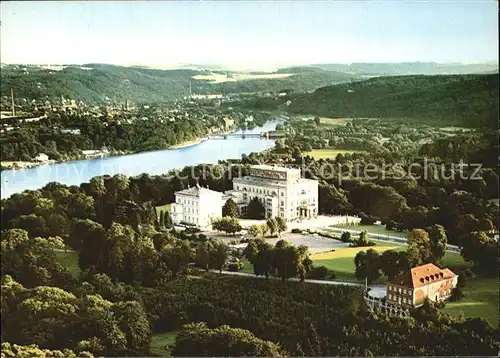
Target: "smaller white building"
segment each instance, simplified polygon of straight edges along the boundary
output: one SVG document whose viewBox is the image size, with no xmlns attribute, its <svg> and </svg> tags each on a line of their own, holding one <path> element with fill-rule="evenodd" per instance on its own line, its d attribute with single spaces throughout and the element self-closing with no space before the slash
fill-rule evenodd
<svg viewBox="0 0 500 358">
<path fill-rule="evenodd" d="M 48 155 L 47 155 L 44 153 L 40 153 L 35 157 L 35 161 L 42 162 L 47 162 L 49 159 Z"/>
<path fill-rule="evenodd" d="M 174 193 L 176 202 L 171 205 L 171 216 L 173 225 L 185 224 L 192 225 L 202 229 L 206 229 L 210 227 L 212 218 L 213 219 L 222 217 L 222 208 L 224 204 L 222 193 L 198 186 L 197 186 L 180 191 Z"/>
</svg>

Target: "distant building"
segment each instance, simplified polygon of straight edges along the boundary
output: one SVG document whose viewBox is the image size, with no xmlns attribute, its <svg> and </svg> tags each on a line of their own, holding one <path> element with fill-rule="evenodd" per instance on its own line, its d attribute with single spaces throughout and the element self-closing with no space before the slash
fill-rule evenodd
<svg viewBox="0 0 500 358">
<path fill-rule="evenodd" d="M 49 161 L 49 157 L 44 153 L 39 153 L 35 158 L 34 157 L 35 161 L 41 162 L 45 162 Z"/>
<path fill-rule="evenodd" d="M 222 207 L 224 203 L 222 199 L 223 193 L 204 188 L 197 185 L 197 186 L 180 191 L 174 193 L 175 197 L 175 203 L 172 204 L 171 217 L 174 225 L 184 224 L 189 224 L 202 229 L 210 228 L 212 218 L 213 219 L 222 217 Z"/>
<path fill-rule="evenodd" d="M 433 264 L 425 264 L 425 265 L 414 267 L 407 273 L 388 282 L 386 296 L 388 303 L 396 304 L 401 306 L 410 307 L 417 307 L 423 304 L 426 298 L 435 302 L 440 302 L 449 298 L 453 289 L 457 284 L 458 276 L 450 270 L 446 268 L 442 269 Z"/>
<path fill-rule="evenodd" d="M 104 146 L 100 149 L 102 150 L 82 150 L 81 152 L 85 159 L 100 158 L 102 158 L 108 155 L 109 153 L 108 149 Z"/>
<path fill-rule="evenodd" d="M 61 133 L 66 134 L 81 135 L 81 130 L 79 129 L 61 129 Z"/>
<path fill-rule="evenodd" d="M 225 124 L 225 129 L 227 130 L 231 129 L 234 125 L 234 120 L 232 118 L 228 117 L 224 117 L 223 119 Z"/>
<path fill-rule="evenodd" d="M 246 207 L 252 198 L 256 197 L 260 199 L 264 205 L 265 209 L 266 217 L 283 217 L 287 221 L 316 217 L 318 214 L 318 181 L 309 179 L 302 178 L 300 169 L 266 165 L 255 165 L 250 168 L 250 175 L 240 178 L 233 179 L 233 190 L 228 193 L 238 205 L 241 211 L 240 214 L 245 214 Z"/>
</svg>

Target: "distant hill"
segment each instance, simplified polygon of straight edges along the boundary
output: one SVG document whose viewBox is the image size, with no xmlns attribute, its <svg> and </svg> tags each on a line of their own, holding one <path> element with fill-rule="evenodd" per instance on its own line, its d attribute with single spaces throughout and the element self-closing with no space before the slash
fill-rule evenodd
<svg viewBox="0 0 500 358">
<path fill-rule="evenodd" d="M 494 63 L 468 64 L 443 64 L 431 62 L 408 62 L 404 63 L 363 63 L 341 64 L 315 64 L 310 66 L 316 68 L 320 68 L 325 70 L 343 72 L 357 75 L 380 76 L 411 75 L 466 74 L 475 74 L 498 73 L 498 64 Z"/>
<path fill-rule="evenodd" d="M 190 82 L 193 93 L 200 94 L 215 93 L 268 92 L 289 89 L 296 91 L 311 91 L 323 86 L 341 83 L 359 79 L 355 76 L 323 70 L 296 73 L 292 76 L 274 79 L 247 79 L 216 84 L 209 81 L 193 80 L 193 76 L 212 73 L 206 70 L 202 71 L 194 69 L 181 69 L 163 70 L 144 67 L 128 67 L 103 64 L 87 64 L 79 66 L 59 66 L 52 68 L 16 65 L 6 65 L 2 66 L 0 87 L 2 96 L 8 96 L 12 87 L 18 98 L 25 98 L 29 100 L 47 97 L 52 99 L 62 97 L 82 100 L 88 103 L 99 103 L 104 101 L 108 98 L 113 101 L 123 101 L 127 99 L 134 102 L 147 102 L 168 100 L 188 95 Z M 223 71 L 215 71 L 219 73 L 226 73 Z"/>
<path fill-rule="evenodd" d="M 310 94 L 298 94 L 291 97 L 292 102 L 289 107 L 290 111 L 298 113 L 310 113 L 322 116 L 359 117 L 413 118 L 425 121 L 438 121 L 462 124 L 468 126 L 498 126 L 499 104 L 499 74 L 492 75 L 461 75 L 439 76 L 413 76 L 379 77 L 363 81 L 321 88 Z"/>
</svg>

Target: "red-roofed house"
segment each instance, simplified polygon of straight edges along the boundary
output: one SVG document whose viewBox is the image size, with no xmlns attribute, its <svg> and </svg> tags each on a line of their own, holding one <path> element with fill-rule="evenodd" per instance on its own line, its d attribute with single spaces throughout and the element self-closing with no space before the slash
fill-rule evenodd
<svg viewBox="0 0 500 358">
<path fill-rule="evenodd" d="M 446 268 L 442 269 L 433 264 L 425 264 L 425 265 L 414 267 L 409 272 L 394 279 L 387 284 L 387 295 L 386 293 L 387 302 L 407 307 L 416 307 L 422 305 L 426 297 L 432 301 L 439 302 L 447 299 L 451 294 L 452 289 L 457 285 L 458 276 L 450 270 Z"/>
</svg>

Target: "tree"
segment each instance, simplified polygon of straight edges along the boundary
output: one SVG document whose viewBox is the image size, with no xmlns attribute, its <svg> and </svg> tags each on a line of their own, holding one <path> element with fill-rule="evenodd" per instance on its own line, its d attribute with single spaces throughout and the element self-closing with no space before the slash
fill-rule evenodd
<svg viewBox="0 0 500 358">
<path fill-rule="evenodd" d="M 263 202 L 257 197 L 253 197 L 249 202 L 248 206 L 247 207 L 247 217 L 250 219 L 255 219 L 257 220 L 264 219 L 265 215 L 265 208 Z"/>
<path fill-rule="evenodd" d="M 450 301 L 458 301 L 465 297 L 463 290 L 466 284 L 466 279 L 464 275 L 460 274 L 458 277 L 457 282 L 457 286 L 452 290 L 451 294 Z"/>
<path fill-rule="evenodd" d="M 222 208 L 222 213 L 223 217 L 231 217 L 236 218 L 238 214 L 238 207 L 236 203 L 235 203 L 233 199 L 229 198 L 226 202 Z"/>
<path fill-rule="evenodd" d="M 351 240 L 351 236 L 350 232 L 346 231 L 344 231 L 341 235 L 341 241 L 344 242 L 350 242 Z"/>
<path fill-rule="evenodd" d="M 229 234 L 234 234 L 242 230 L 242 228 L 238 220 L 238 219 L 228 216 L 227 217 L 223 217 L 212 221 L 212 227 L 214 230 L 227 232 L 225 233 Z"/>
<path fill-rule="evenodd" d="M 210 244 L 209 258 L 210 266 L 214 268 L 214 269 L 218 269 L 220 273 L 221 273 L 224 266 L 227 260 L 229 252 L 229 248 L 222 240 L 218 239 L 210 239 L 211 246 Z"/>
<path fill-rule="evenodd" d="M 173 224 L 171 216 L 169 211 L 166 211 L 162 214 L 164 215 L 164 219 L 165 227 L 168 228 L 168 229 L 173 227 Z"/>
<path fill-rule="evenodd" d="M 176 278 L 178 274 L 186 269 L 190 261 L 191 255 L 191 249 L 189 243 L 185 240 L 180 240 L 176 239 L 173 244 L 168 244 L 162 248 L 161 255 L 161 260 L 165 265 L 171 272 L 174 279 Z"/>
<path fill-rule="evenodd" d="M 125 335 L 127 348 L 132 349 L 148 349 L 151 338 L 151 328 L 149 323 L 147 314 L 141 304 L 136 301 L 127 301 L 123 302 L 117 302 L 113 304 L 112 309 L 117 321 L 117 325 L 120 330 L 122 330 Z"/>
<path fill-rule="evenodd" d="M 272 237 L 273 236 L 274 236 L 278 230 L 278 223 L 276 219 L 277 218 L 268 218 L 266 222 L 267 227 Z"/>
<path fill-rule="evenodd" d="M 287 225 L 286 220 L 282 217 L 277 217 L 275 218 L 277 227 L 276 227 L 278 234 L 279 235 L 287 230 Z"/>
<path fill-rule="evenodd" d="M 202 268 L 208 272 L 211 267 L 211 255 L 210 251 L 212 250 L 212 244 L 211 239 L 207 241 L 198 243 L 198 245 L 196 249 L 195 258 L 195 263 L 197 266 Z"/>
<path fill-rule="evenodd" d="M 386 275 L 389 280 L 393 279 L 409 270 L 408 264 L 407 253 L 403 251 L 399 252 L 394 250 L 385 250 L 380 257 L 380 265 L 382 272 Z"/>
<path fill-rule="evenodd" d="M 303 281 L 312 267 L 312 262 L 309 256 L 307 247 L 302 245 L 297 247 L 284 240 L 279 240 L 276 244 L 274 248 L 273 266 L 281 280 L 286 280 L 293 277 L 298 277 Z"/>
<path fill-rule="evenodd" d="M 257 224 L 253 224 L 255 225 L 250 226 L 248 230 L 248 232 L 251 236 L 255 238 L 264 236 L 264 232 L 263 234 L 261 225 Z"/>
<path fill-rule="evenodd" d="M 434 225 L 426 229 L 429 236 L 430 244 L 430 248 L 432 255 L 432 263 L 436 263 L 443 258 L 446 252 L 447 242 L 447 237 L 446 232 L 443 226 L 439 225 Z"/>
<path fill-rule="evenodd" d="M 163 210 L 160 210 L 159 217 L 159 226 L 161 227 L 165 227 L 165 218 Z"/>
<path fill-rule="evenodd" d="M 243 252 L 243 254 L 250 262 L 253 266 L 254 272 L 257 276 L 263 275 L 268 278 L 273 269 L 274 250 L 273 246 L 268 243 L 262 239 L 253 239 L 255 240 L 250 240 Z"/>
<path fill-rule="evenodd" d="M 354 259 L 355 267 L 356 267 L 355 272 L 356 277 L 358 280 L 367 279 L 368 284 L 370 284 L 381 276 L 380 269 L 380 256 L 377 251 L 370 249 L 366 252 L 362 251 L 358 252 Z"/>
<path fill-rule="evenodd" d="M 60 264 L 55 254 L 55 250 L 63 250 L 64 244 L 60 237 L 39 238 L 41 237 L 29 239 L 26 231 L 19 229 L 11 229 L 2 232 L 1 239 L 1 261 L 2 275 L 10 275 L 17 281 L 28 287 L 32 287 L 46 285 L 57 285 L 63 287 L 69 286 L 73 280 L 71 275 L 67 268 Z"/>
<path fill-rule="evenodd" d="M 429 235 L 425 230 L 421 229 L 414 229 L 409 232 L 408 239 L 408 256 L 410 267 L 414 267 L 423 264 L 432 262 L 432 253 L 430 240 Z"/>
<path fill-rule="evenodd" d="M 280 346 L 270 341 L 266 341 L 256 337 L 248 330 L 236 328 L 232 328 L 226 325 L 211 329 L 204 323 L 193 323 L 183 326 L 181 331 L 176 337 L 174 348 L 172 352 L 172 356 L 203 356 L 212 357 L 216 356 L 225 357 L 237 357 L 241 356 L 260 357 L 278 357 L 282 356 Z"/>
</svg>

